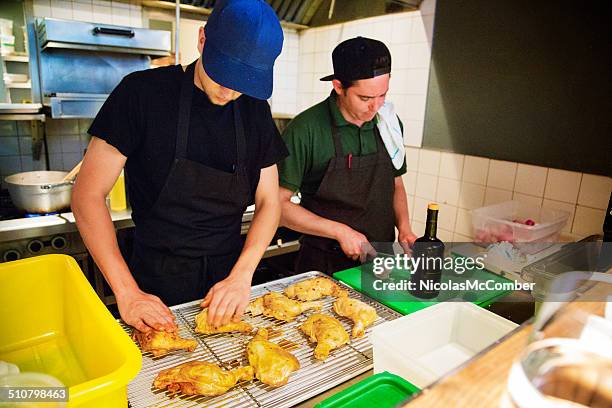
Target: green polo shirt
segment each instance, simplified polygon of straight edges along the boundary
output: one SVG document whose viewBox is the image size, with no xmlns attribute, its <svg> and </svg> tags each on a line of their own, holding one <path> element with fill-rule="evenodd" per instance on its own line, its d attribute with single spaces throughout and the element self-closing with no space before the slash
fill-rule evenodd
<svg viewBox="0 0 612 408">
<path fill-rule="evenodd" d="M 377 146 L 374 130 L 377 118 L 365 123 L 360 127 L 346 121 L 339 109 L 336 102 L 336 95 L 333 91 L 328 98 L 297 115 L 288 125 L 283 134 L 283 138 L 289 151 L 289 156 L 278 164 L 280 185 L 294 192 L 299 191 L 303 194 L 312 195 L 316 193 L 326 171 L 329 162 L 335 155 L 329 112 L 331 111 L 331 116 L 338 128 L 342 143 L 344 156 L 350 153 L 354 156 L 371 154 L 377 152 Z M 405 159 L 402 168 L 395 170 L 395 176 L 400 176 L 406 172 L 406 164 Z"/>
</svg>

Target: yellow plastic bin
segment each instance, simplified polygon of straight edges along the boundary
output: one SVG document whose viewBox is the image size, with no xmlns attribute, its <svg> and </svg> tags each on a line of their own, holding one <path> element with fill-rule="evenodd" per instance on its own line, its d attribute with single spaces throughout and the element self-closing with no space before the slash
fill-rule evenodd
<svg viewBox="0 0 612 408">
<path fill-rule="evenodd" d="M 21 371 L 40 372 L 54 376 L 69 388 L 69 407 L 127 407 L 127 385 L 141 369 L 141 353 L 98 298 L 73 258 L 63 255 L 47 255 L 17 261 L 0 264 L 0 359 L 18 365 Z"/>
</svg>

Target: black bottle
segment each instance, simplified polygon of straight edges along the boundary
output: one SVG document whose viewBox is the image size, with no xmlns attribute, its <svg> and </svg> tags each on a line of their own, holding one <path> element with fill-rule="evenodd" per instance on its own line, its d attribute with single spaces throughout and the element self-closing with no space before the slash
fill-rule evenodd
<svg viewBox="0 0 612 408">
<path fill-rule="evenodd" d="M 413 296 L 424 299 L 431 299 L 436 297 L 439 292 L 432 286 L 440 282 L 444 259 L 444 245 L 442 241 L 436 237 L 439 205 L 433 203 L 429 203 L 427 211 L 427 219 L 424 236 L 415 240 L 412 250 L 416 267 L 411 279 L 415 286 L 410 292 Z"/>
</svg>

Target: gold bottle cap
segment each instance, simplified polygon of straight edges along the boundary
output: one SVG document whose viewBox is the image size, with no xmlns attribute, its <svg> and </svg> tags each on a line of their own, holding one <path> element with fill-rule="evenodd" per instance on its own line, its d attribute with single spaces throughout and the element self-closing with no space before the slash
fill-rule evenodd
<svg viewBox="0 0 612 408">
<path fill-rule="evenodd" d="M 428 209 L 431 210 L 433 210 L 438 211 L 439 209 L 439 205 L 436 203 L 429 203 L 428 205 Z"/>
</svg>

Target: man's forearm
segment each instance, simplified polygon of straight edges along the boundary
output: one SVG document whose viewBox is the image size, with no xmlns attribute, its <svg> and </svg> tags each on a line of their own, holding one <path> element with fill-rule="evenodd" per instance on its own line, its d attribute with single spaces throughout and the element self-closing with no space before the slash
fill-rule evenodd
<svg viewBox="0 0 612 408">
<path fill-rule="evenodd" d="M 230 274 L 232 276 L 239 276 L 250 279 L 273 237 L 276 231 L 280 217 L 280 205 L 277 200 L 270 200 L 257 205 L 249 230 L 246 237 L 245 243 L 239 258 L 233 268 Z"/>
<path fill-rule="evenodd" d="M 319 216 L 299 205 L 288 200 L 281 202 L 282 210 L 281 225 L 301 233 L 329 238 L 336 239 L 340 228 L 345 225 Z"/>
<path fill-rule="evenodd" d="M 139 289 L 125 262 L 119 249 L 113 223 L 103 197 L 80 195 L 73 203 L 72 207 L 80 234 L 88 249 L 116 296 L 132 291 Z"/>
</svg>

